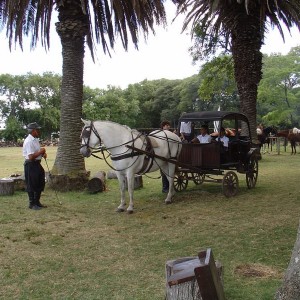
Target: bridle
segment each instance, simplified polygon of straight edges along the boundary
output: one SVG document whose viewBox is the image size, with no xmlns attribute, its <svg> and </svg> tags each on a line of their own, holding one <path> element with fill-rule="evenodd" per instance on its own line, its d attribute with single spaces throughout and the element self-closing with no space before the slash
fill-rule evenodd
<svg viewBox="0 0 300 300">
<path fill-rule="evenodd" d="M 142 135 L 140 132 L 136 137 L 134 137 L 132 131 L 131 133 L 132 139 L 126 142 L 119 145 L 109 147 L 109 148 L 102 146 L 101 145 L 102 140 L 92 121 L 90 125 L 86 125 L 83 129 L 80 137 L 84 142 L 85 143 L 81 145 L 81 148 L 86 147 L 91 151 L 91 156 L 95 157 L 99 159 L 104 159 L 107 164 L 113 169 L 116 171 L 116 170 L 113 166 L 111 166 L 107 159 L 110 157 L 111 160 L 115 161 L 120 160 L 131 157 L 131 158 L 136 157 L 136 158 L 129 167 L 125 168 L 124 170 L 128 168 L 129 168 L 135 163 L 138 158 L 138 156 L 142 155 L 142 154 L 136 151 L 132 150 L 128 153 L 129 149 L 126 149 L 123 153 L 116 155 L 115 156 L 110 153 L 109 150 L 130 144 L 134 145 L 135 141 L 140 138 Z M 91 133 L 93 132 L 97 138 L 99 142 L 100 147 L 92 147 L 89 145 L 90 141 Z M 94 153 L 98 153 L 100 152 L 102 153 L 102 157 L 99 156 Z M 109 152 L 107 156 L 105 156 L 104 151 L 105 151 Z M 122 170 L 117 170 L 118 171 L 124 171 Z"/>
<path fill-rule="evenodd" d="M 96 155 L 94 153 L 103 152 L 103 149 L 98 147 L 97 148 L 89 146 L 91 134 L 93 132 L 97 138 L 99 142 L 100 147 L 102 142 L 101 138 L 98 132 L 95 128 L 92 120 L 90 124 L 91 125 L 85 125 L 83 129 L 80 137 L 84 142 L 85 143 L 81 145 L 81 148 L 86 147 L 87 147 L 87 149 L 91 150 L 91 155 L 95 157 L 101 158 Z"/>
</svg>

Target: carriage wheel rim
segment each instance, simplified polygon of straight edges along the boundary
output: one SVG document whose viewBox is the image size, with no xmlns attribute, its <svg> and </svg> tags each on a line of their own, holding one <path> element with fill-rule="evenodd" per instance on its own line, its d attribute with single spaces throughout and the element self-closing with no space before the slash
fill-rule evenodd
<svg viewBox="0 0 300 300">
<path fill-rule="evenodd" d="M 201 173 L 192 173 L 192 177 L 193 181 L 196 185 L 202 184 L 204 182 L 205 178 L 205 174 Z"/>
<path fill-rule="evenodd" d="M 175 191 L 179 192 L 185 190 L 187 188 L 188 182 L 187 174 L 182 172 L 178 172 L 180 173 L 175 174 L 174 181 L 174 187 Z"/>
<path fill-rule="evenodd" d="M 256 184 L 258 175 L 258 163 L 256 159 L 251 157 L 249 165 L 249 169 L 247 173 L 246 174 L 246 181 L 248 189 L 254 188 Z"/>
<path fill-rule="evenodd" d="M 223 191 L 224 195 L 227 197 L 232 197 L 236 195 L 239 187 L 238 178 L 235 172 L 231 171 L 229 171 L 224 175 L 222 183 Z"/>
</svg>

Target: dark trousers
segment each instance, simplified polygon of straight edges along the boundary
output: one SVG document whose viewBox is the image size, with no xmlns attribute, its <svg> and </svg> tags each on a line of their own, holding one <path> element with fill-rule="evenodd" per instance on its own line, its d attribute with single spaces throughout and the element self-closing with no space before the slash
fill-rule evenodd
<svg viewBox="0 0 300 300">
<path fill-rule="evenodd" d="M 162 191 L 164 192 L 168 192 L 169 190 L 169 182 L 167 177 L 161 170 L 162 184 Z"/>
<path fill-rule="evenodd" d="M 24 166 L 24 172 L 25 176 L 26 188 L 29 198 L 29 206 L 39 205 L 40 203 L 40 199 L 41 193 L 44 189 L 45 185 L 45 172 L 39 161 L 25 161 Z"/>
</svg>

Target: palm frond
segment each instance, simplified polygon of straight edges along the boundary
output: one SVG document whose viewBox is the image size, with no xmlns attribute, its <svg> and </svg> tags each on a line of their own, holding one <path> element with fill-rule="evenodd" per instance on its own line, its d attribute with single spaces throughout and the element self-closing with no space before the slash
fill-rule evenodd
<svg viewBox="0 0 300 300">
<path fill-rule="evenodd" d="M 129 37 L 137 48 L 139 40 L 139 35 L 142 31 L 146 39 L 150 30 L 155 34 L 154 25 L 166 25 L 166 15 L 164 7 L 164 0 L 75 0 L 73 5 L 78 4 L 86 18 L 88 30 L 86 41 L 93 55 L 95 48 L 95 43 L 100 43 L 104 52 L 109 52 L 109 49 L 114 47 L 116 39 L 119 36 L 125 49 L 128 47 Z M 23 36 L 31 36 L 31 47 L 34 48 L 39 40 L 47 50 L 50 45 L 50 36 L 51 18 L 53 10 L 58 7 L 63 10 L 65 4 L 68 0 L 4 0 L 0 2 L 0 26 L 6 26 L 10 48 L 13 43 L 19 42 L 21 49 L 23 46 Z"/>
</svg>

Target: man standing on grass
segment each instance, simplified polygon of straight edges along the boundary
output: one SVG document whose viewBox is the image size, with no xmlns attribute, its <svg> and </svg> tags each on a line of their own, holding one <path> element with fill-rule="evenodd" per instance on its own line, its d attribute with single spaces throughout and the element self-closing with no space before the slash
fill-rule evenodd
<svg viewBox="0 0 300 300">
<path fill-rule="evenodd" d="M 45 172 L 41 164 L 41 159 L 47 157 L 45 148 L 41 148 L 38 139 L 40 126 L 35 122 L 27 125 L 28 135 L 23 144 L 23 155 L 25 159 L 24 168 L 25 180 L 27 188 L 27 192 L 29 197 L 29 208 L 34 210 L 38 210 L 42 208 L 47 206 L 41 204 L 40 201 L 41 194 L 44 189 L 45 185 Z"/>
</svg>

